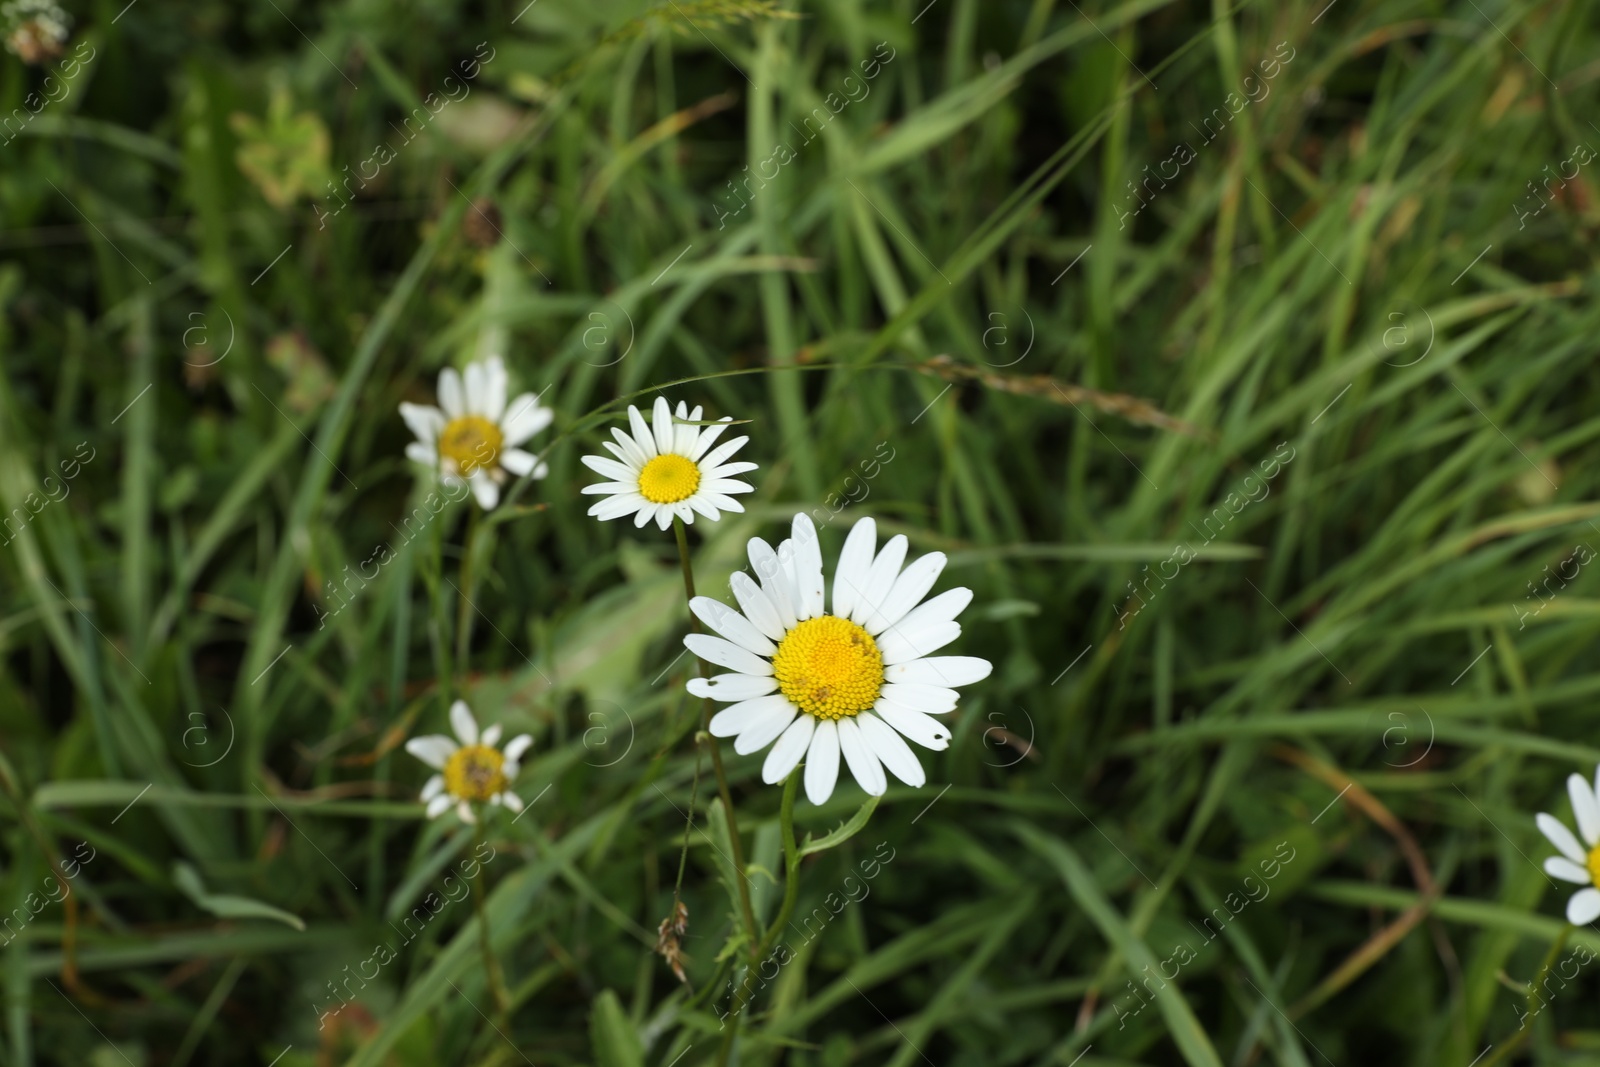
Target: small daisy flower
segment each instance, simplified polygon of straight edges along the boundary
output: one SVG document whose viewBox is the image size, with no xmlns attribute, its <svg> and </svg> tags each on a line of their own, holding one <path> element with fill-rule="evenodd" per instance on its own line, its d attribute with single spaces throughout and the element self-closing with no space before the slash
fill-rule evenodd
<svg viewBox="0 0 1600 1067">
<path fill-rule="evenodd" d="M 1561 821 L 1546 813 L 1536 815 L 1537 827 L 1562 855 L 1548 858 L 1544 861 L 1544 871 L 1551 876 L 1583 887 L 1568 900 L 1565 917 L 1574 925 L 1586 925 L 1600 917 L 1600 874 L 1600 795 L 1600 768 L 1597 768 L 1594 788 L 1582 775 L 1572 774 L 1568 780 L 1568 790 L 1583 845 Z"/>
<path fill-rule="evenodd" d="M 501 805 L 519 813 L 524 806 L 522 800 L 508 788 L 520 769 L 520 758 L 532 744 L 531 736 L 524 733 L 511 739 L 501 751 L 495 747 L 502 733 L 501 725 L 492 725 L 480 733 L 475 719 L 465 701 L 457 700 L 450 707 L 450 720 L 458 741 L 442 735 L 421 736 L 407 740 L 405 747 L 409 753 L 441 772 L 430 777 L 424 786 L 420 798 L 426 805 L 426 817 L 437 818 L 453 805 L 463 822 L 476 823 L 472 805 L 483 803 Z"/>
<path fill-rule="evenodd" d="M 399 412 L 419 439 L 406 447 L 407 457 L 435 469 L 448 487 L 467 482 L 480 506 L 488 511 L 498 503 L 499 489 L 510 475 L 543 478 L 549 469 L 532 454 L 518 447 L 553 422 L 553 411 L 540 405 L 534 393 L 522 393 L 508 403 L 509 378 L 502 360 L 496 356 L 467 366 L 463 375 L 449 366 L 440 372 L 437 386 L 441 408 L 402 402 Z"/>
<path fill-rule="evenodd" d="M 972 656 L 929 656 L 961 635 L 955 618 L 973 598 L 970 589 L 954 588 L 923 602 L 947 561 L 944 553 L 930 552 L 904 567 L 908 539 L 896 534 L 877 553 L 874 519 L 859 519 L 847 537 L 832 582 L 832 614 L 825 613 L 823 565 L 816 530 L 807 514 L 794 516 L 791 538 L 774 549 L 758 537 L 748 541 L 749 559 L 760 584 L 741 571 L 729 580 L 742 613 L 706 596 L 693 598 L 689 607 L 717 636 L 688 634 L 684 644 L 700 658 L 735 672 L 688 682 L 691 694 L 732 703 L 709 720 L 712 735 L 735 738 L 734 751 L 746 755 L 773 744 L 761 771 L 769 785 L 784 780 L 805 757 L 804 785 L 812 804 L 824 803 L 834 790 L 841 753 L 857 783 L 870 795 L 882 795 L 888 788 L 884 768 L 910 787 L 925 784 L 924 770 L 903 737 L 935 751 L 947 748 L 950 731 L 933 716 L 954 710 L 958 695 L 953 687 L 975 683 L 991 674 L 990 661 Z"/>
<path fill-rule="evenodd" d="M 676 421 L 665 397 L 656 398 L 650 426 L 635 406 L 628 407 L 631 434 L 614 427 L 615 442 L 603 442 L 614 458 L 583 456 L 583 463 L 610 481 L 584 487 L 582 493 L 606 496 L 587 512 L 603 521 L 633 515 L 637 528 L 654 519 L 661 530 L 669 529 L 674 515 L 691 524 L 697 511 L 711 521 L 719 520 L 721 511 L 738 512 L 745 510 L 730 494 L 752 492 L 754 487 L 733 477 L 758 468 L 754 462 L 726 462 L 749 438 L 739 437 L 712 448 L 731 416 L 712 426 L 688 425 L 701 421 L 702 407 L 689 410 L 682 401 L 677 406 Z"/>
<path fill-rule="evenodd" d="M 70 16 L 53 0 L 12 0 L 0 7 L 0 21 L 6 25 L 6 48 L 28 64 L 39 65 L 60 55 L 71 23 Z"/>
</svg>

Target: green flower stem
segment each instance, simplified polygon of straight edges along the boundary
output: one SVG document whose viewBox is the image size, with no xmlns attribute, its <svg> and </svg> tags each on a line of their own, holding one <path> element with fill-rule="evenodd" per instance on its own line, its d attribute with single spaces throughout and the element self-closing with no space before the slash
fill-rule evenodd
<svg viewBox="0 0 1600 1067">
<path fill-rule="evenodd" d="M 471 598 L 472 594 L 474 543 L 479 523 L 480 510 L 474 499 L 470 504 L 459 570 L 459 582 L 456 627 L 455 657 L 456 665 L 462 676 L 460 682 L 464 683 L 468 667 L 471 630 Z M 458 683 L 455 695 L 459 696 L 464 688 L 463 684 Z"/>
<path fill-rule="evenodd" d="M 702 717 L 701 730 L 705 736 L 706 747 L 709 752 L 722 801 L 733 853 L 733 861 L 738 878 L 737 886 L 743 919 L 753 949 L 760 935 L 750 898 L 740 834 L 717 739 L 709 734 L 711 707 L 709 698 L 702 698 Z M 679 552 L 687 600 L 692 601 L 696 594 L 685 527 L 681 519 L 674 515 L 673 525 Z M 701 633 L 698 620 L 691 609 L 690 624 L 692 632 Z M 697 677 L 704 677 L 703 665 L 697 655 L 694 660 Z"/>
<path fill-rule="evenodd" d="M 1536 1000 L 1542 984 L 1558 957 L 1568 938 L 1575 928 L 1572 924 L 1566 922 L 1552 944 L 1528 989 L 1528 1012 L 1526 1024 L 1514 1035 L 1496 1049 L 1493 1055 L 1483 1061 L 1481 1067 L 1491 1067 L 1515 1053 L 1531 1036 L 1533 1031 L 1532 1020 L 1537 1014 Z"/>
<path fill-rule="evenodd" d="M 750 966 L 758 966 L 773 949 L 781 932 L 788 924 L 796 904 L 799 886 L 800 857 L 794 833 L 793 812 L 801 771 L 798 767 L 789 774 L 785 782 L 781 805 L 780 822 L 786 869 L 784 897 L 774 921 L 763 936 Z M 730 1014 L 732 1021 L 719 1051 L 717 1067 L 726 1067 L 735 1040 L 740 1030 L 744 1011 L 752 996 L 750 983 L 747 978 L 736 990 L 733 1009 Z"/>
<path fill-rule="evenodd" d="M 473 875 L 475 908 L 479 926 L 481 952 L 484 958 L 487 979 L 498 1013 L 503 1019 L 508 1015 L 511 1003 L 497 959 L 492 948 L 482 864 Z M 475 838 L 477 846 L 487 842 L 487 832 L 480 815 L 480 820 Z"/>
</svg>

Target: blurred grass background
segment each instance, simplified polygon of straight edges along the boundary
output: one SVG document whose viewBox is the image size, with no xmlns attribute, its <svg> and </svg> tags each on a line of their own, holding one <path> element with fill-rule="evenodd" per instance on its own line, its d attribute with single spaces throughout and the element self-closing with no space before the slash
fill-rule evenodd
<svg viewBox="0 0 1600 1067">
<path fill-rule="evenodd" d="M 1177 2 L 641 0 L 224 2 L 78 2 L 57 56 L 15 36 L 0 73 L 0 673 L 0 737 L 6 927 L 2 1064 L 652 1064 L 716 1063 L 734 913 L 701 787 L 685 885 L 690 996 L 651 948 L 670 903 L 695 765 L 680 640 L 687 623 L 671 541 L 586 518 L 581 465 L 626 397 L 653 389 L 750 422 L 747 456 L 763 464 L 746 514 L 691 530 L 701 590 L 722 596 L 748 536 L 773 537 L 796 509 L 827 517 L 825 557 L 861 513 L 951 558 L 945 581 L 977 590 L 957 651 L 993 659 L 995 675 L 965 692 L 948 753 L 920 752 L 931 786 L 891 789 L 863 834 L 804 867 L 800 915 L 856 894 L 760 995 L 733 1062 L 768 1065 L 1463 1064 L 1511 1039 L 1568 894 L 1549 890 L 1532 812 L 1566 813 L 1562 778 L 1595 765 L 1597 586 L 1578 547 L 1597 544 L 1595 339 L 1596 9 L 1572 0 Z M 490 915 L 516 1005 L 507 1031 L 491 1027 L 470 905 L 450 904 L 367 983 L 340 986 L 473 849 L 459 824 L 421 820 L 422 766 L 397 748 L 409 734 L 438 731 L 457 689 L 485 719 L 537 737 L 518 784 L 529 815 L 494 825 Z M 524 486 L 471 539 L 472 580 L 459 584 L 467 504 L 404 526 L 430 490 L 406 461 L 399 401 L 431 402 L 437 369 L 494 351 L 557 412 L 546 480 Z M 1560 1063 L 1600 1046 L 1595 977 L 1580 974 L 1531 1020 L 1524 1060 Z M 777 791 L 726 754 L 751 863 L 778 872 Z M 821 834 L 861 803 L 850 782 L 801 822 Z M 77 856 L 70 896 L 34 907 L 55 868 Z M 758 871 L 755 907 L 770 917 L 778 892 Z M 355 999 L 319 1030 L 336 988 Z"/>
</svg>

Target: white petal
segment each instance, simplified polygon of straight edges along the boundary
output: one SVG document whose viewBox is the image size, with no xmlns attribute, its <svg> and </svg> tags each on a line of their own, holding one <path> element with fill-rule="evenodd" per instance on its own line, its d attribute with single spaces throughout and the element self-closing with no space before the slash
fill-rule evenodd
<svg viewBox="0 0 1600 1067">
<path fill-rule="evenodd" d="M 946 564 L 947 558 L 943 552 L 931 552 L 915 560 L 898 576 L 876 611 L 872 612 L 863 626 L 870 634 L 875 635 L 899 622 L 912 608 L 916 607 L 931 588 Z"/>
<path fill-rule="evenodd" d="M 445 415 L 437 408 L 432 406 L 403 402 L 399 406 L 400 414 L 419 441 L 428 444 L 433 444 L 446 424 Z"/>
<path fill-rule="evenodd" d="M 472 473 L 468 480 L 471 486 L 475 498 L 480 507 L 486 511 L 493 509 L 498 502 L 499 494 L 499 489 L 485 469 L 479 468 Z"/>
<path fill-rule="evenodd" d="M 697 408 L 691 413 L 684 402 L 680 401 L 677 410 L 677 423 L 674 428 L 673 452 L 685 456 L 693 447 L 700 433 L 700 428 L 686 423 L 692 423 L 700 419 L 701 408 Z"/>
<path fill-rule="evenodd" d="M 475 719 L 466 703 L 459 699 L 453 702 L 449 710 L 449 716 L 453 729 L 463 745 L 473 745 L 478 743 L 479 733 Z"/>
<path fill-rule="evenodd" d="M 899 734 L 870 712 L 862 712 L 855 719 L 863 739 L 868 747 L 887 769 L 908 786 L 920 788 L 926 783 L 926 777 L 918 759 Z"/>
<path fill-rule="evenodd" d="M 445 784 L 442 775 L 435 774 L 428 778 L 420 794 L 420 799 L 425 802 L 431 801 L 444 790 Z"/>
<path fill-rule="evenodd" d="M 624 432 L 619 428 L 613 427 L 611 431 L 616 441 L 616 445 L 621 451 L 626 462 L 633 464 L 636 469 L 641 468 L 647 462 L 649 457 L 645 456 L 632 436 Z"/>
<path fill-rule="evenodd" d="M 539 465 L 537 457 L 533 454 L 523 450 L 514 448 L 509 448 L 502 451 L 499 456 L 499 462 L 502 467 L 513 475 L 524 476 L 532 474 Z"/>
<path fill-rule="evenodd" d="M 893 536 L 878 553 L 866 575 L 865 581 L 856 588 L 857 599 L 851 614 L 851 619 L 859 624 L 869 618 L 884 601 L 899 575 L 908 549 L 908 539 L 903 534 Z"/>
<path fill-rule="evenodd" d="M 709 521 L 718 521 L 720 517 L 719 511 L 704 494 L 697 493 L 683 502 L 695 512 L 701 514 Z"/>
<path fill-rule="evenodd" d="M 727 463 L 714 467 L 702 467 L 703 477 L 709 481 L 714 481 L 735 478 L 737 475 L 759 469 L 759 465 L 753 462 L 742 462 Z M 741 481 L 739 485 L 745 485 Z"/>
<path fill-rule="evenodd" d="M 705 661 L 747 675 L 771 675 L 774 665 L 754 653 L 720 637 L 713 637 L 708 633 L 691 633 L 682 639 L 689 650 Z"/>
<path fill-rule="evenodd" d="M 915 632 L 933 624 L 953 621 L 970 602 L 974 594 L 970 589 L 959 587 L 945 591 L 913 609 L 894 625 L 897 630 L 907 633 Z"/>
<path fill-rule="evenodd" d="M 506 403 L 509 392 L 509 376 L 503 361 L 499 355 L 489 357 L 484 364 L 484 383 L 482 399 L 482 414 L 491 421 L 499 423 L 506 409 Z"/>
<path fill-rule="evenodd" d="M 708 597 L 698 596 L 689 602 L 691 610 L 708 627 L 728 640 L 754 654 L 771 656 L 776 653 L 776 646 L 761 633 L 747 618 L 718 601 Z"/>
<path fill-rule="evenodd" d="M 1568 921 L 1575 925 L 1586 925 L 1600 917 L 1600 889 L 1589 888 L 1578 891 L 1569 901 L 1566 912 Z"/>
<path fill-rule="evenodd" d="M 667 504 L 658 504 L 655 513 L 655 519 L 660 530 L 664 532 L 671 526 L 671 521 L 675 513 L 675 509 L 673 505 Z"/>
<path fill-rule="evenodd" d="M 668 401 L 663 397 L 657 396 L 653 407 L 651 423 L 658 452 L 664 454 L 674 452 L 675 438 L 672 415 Z"/>
<path fill-rule="evenodd" d="M 426 817 L 430 819 L 439 817 L 455 803 L 455 799 L 447 794 L 441 794 L 428 801 L 425 810 Z"/>
<path fill-rule="evenodd" d="M 945 688 L 971 684 L 988 677 L 992 670 L 992 664 L 983 658 L 959 656 L 945 656 L 920 659 L 895 664 L 886 668 L 884 673 L 886 681 L 931 685 Z"/>
<path fill-rule="evenodd" d="M 714 737 L 729 737 L 741 734 L 758 724 L 773 717 L 791 713 L 796 709 L 780 693 L 755 698 L 730 705 L 711 717 L 708 729 Z"/>
<path fill-rule="evenodd" d="M 787 727 L 769 753 L 763 765 L 762 774 L 763 781 L 768 784 L 775 784 L 782 781 L 792 772 L 806 752 L 812 739 L 817 720 L 809 714 L 799 714 L 795 720 Z"/>
<path fill-rule="evenodd" d="M 459 747 L 452 739 L 441 735 L 428 735 L 409 739 L 405 746 L 407 752 L 435 769 L 442 769 L 449 758 Z"/>
<path fill-rule="evenodd" d="M 838 732 L 834 720 L 821 720 L 816 727 L 810 747 L 807 752 L 804 779 L 806 794 L 812 804 L 819 805 L 827 801 L 833 791 L 837 776 L 839 757 Z"/>
<path fill-rule="evenodd" d="M 481 363 L 474 362 L 467 365 L 463 373 L 466 408 L 468 412 L 487 416 L 487 380 L 486 367 Z"/>
<path fill-rule="evenodd" d="M 503 446 L 510 447 L 520 445 L 547 427 L 554 420 L 554 412 L 540 404 L 535 393 L 523 393 L 511 401 L 505 414 L 500 420 L 500 427 L 503 437 Z"/>
<path fill-rule="evenodd" d="M 1546 813 L 1539 813 L 1536 817 L 1536 825 L 1553 846 L 1570 860 L 1581 865 L 1586 864 L 1587 854 L 1572 833 L 1563 823 Z"/>
<path fill-rule="evenodd" d="M 407 458 L 431 468 L 435 467 L 439 462 L 439 458 L 435 444 L 416 441 L 407 444 L 405 451 Z"/>
<path fill-rule="evenodd" d="M 887 780 L 882 765 L 866 742 L 853 718 L 843 718 L 838 721 L 839 746 L 846 762 L 856 780 L 869 795 L 882 796 L 887 789 Z"/>
<path fill-rule="evenodd" d="M 715 469 L 721 465 L 749 440 L 748 436 L 731 439 L 702 457 L 691 456 L 704 470 Z M 700 445 L 706 445 L 705 436 L 714 436 L 722 432 L 723 426 L 707 428 L 707 435 L 703 436 Z"/>
<path fill-rule="evenodd" d="M 955 709 L 959 694 L 953 689 L 910 683 L 886 683 L 880 692 L 880 699 L 929 714 L 941 714 Z"/>
<path fill-rule="evenodd" d="M 875 522 L 870 516 L 857 521 L 848 535 L 838 561 L 833 584 L 833 615 L 850 618 L 858 601 L 858 591 L 865 583 L 872 562 L 876 538 Z"/>
<path fill-rule="evenodd" d="M 528 734 L 521 734 L 510 740 L 506 745 L 503 751 L 504 758 L 507 762 L 514 763 L 520 761 L 521 757 L 533 743 L 533 738 Z"/>
<path fill-rule="evenodd" d="M 878 636 L 877 640 L 885 665 L 898 664 L 925 657 L 957 639 L 961 633 L 960 624 L 955 622 L 929 624 L 913 632 L 897 626 Z"/>
<path fill-rule="evenodd" d="M 1554 877 L 1579 885 L 1593 885 L 1593 880 L 1585 868 L 1561 856 L 1547 857 L 1543 865 L 1545 872 Z"/>
<path fill-rule="evenodd" d="M 797 512 L 792 521 L 791 556 L 799 602 L 796 606 L 798 618 L 807 619 L 819 616 L 825 612 L 825 582 L 822 570 L 823 565 L 818 534 L 809 516 Z"/>
<path fill-rule="evenodd" d="M 778 687 L 776 677 L 764 677 L 739 674 L 721 674 L 708 679 L 693 678 L 688 681 L 687 688 L 691 695 L 726 702 L 742 701 L 774 693 Z"/>
<path fill-rule="evenodd" d="M 587 514 L 597 517 L 602 521 L 607 521 L 635 513 L 638 509 L 648 505 L 642 496 L 636 492 L 609 497 L 591 506 Z"/>
<path fill-rule="evenodd" d="M 1600 808 L 1585 776 L 1573 774 L 1568 778 L 1568 789 L 1580 834 L 1587 845 L 1591 848 L 1600 842 Z"/>
<path fill-rule="evenodd" d="M 643 506 L 639 509 L 634 518 L 636 528 L 642 528 L 650 522 L 657 519 L 660 510 L 658 505 L 645 501 Z M 662 529 L 666 528 L 666 523 L 659 523 Z"/>
<path fill-rule="evenodd" d="M 742 572 L 735 572 L 730 578 L 730 587 L 744 614 L 755 627 L 772 640 L 781 640 L 787 632 L 771 600 L 750 577 Z"/>
<path fill-rule="evenodd" d="M 503 729 L 501 725 L 497 723 L 483 730 L 480 737 L 480 743 L 486 746 L 494 747 L 502 735 Z"/>
<path fill-rule="evenodd" d="M 873 707 L 878 715 L 897 731 L 924 747 L 941 751 L 948 748 L 951 733 L 943 723 L 921 712 L 884 700 L 878 700 Z"/>
<path fill-rule="evenodd" d="M 580 461 L 592 470 L 610 480 L 626 484 L 630 483 L 637 489 L 639 479 L 636 473 L 620 462 L 606 457 L 591 455 L 580 456 Z"/>
<path fill-rule="evenodd" d="M 748 553 L 753 571 L 760 580 L 762 588 L 767 594 L 786 630 L 793 628 L 799 622 L 793 608 L 795 595 L 791 595 L 791 583 L 782 562 L 770 545 L 760 538 L 751 538 L 748 544 Z"/>
<path fill-rule="evenodd" d="M 698 464 L 726 428 L 732 417 L 726 417 L 716 425 L 704 427 L 686 455 Z M 721 458 L 731 455 L 747 438 L 736 440 Z"/>
<path fill-rule="evenodd" d="M 456 812 L 459 818 L 464 822 L 470 824 L 475 824 L 477 820 L 469 804 L 464 799 L 456 804 Z"/>
<path fill-rule="evenodd" d="M 460 374 L 452 367 L 447 367 L 440 371 L 438 386 L 438 397 L 442 408 L 449 419 L 458 418 L 468 413 L 465 404 L 464 391 Z"/>
<path fill-rule="evenodd" d="M 516 793 L 509 791 L 504 791 L 498 795 L 497 800 L 504 806 L 513 811 L 518 812 L 522 811 L 525 805 L 522 800 Z"/>
<path fill-rule="evenodd" d="M 658 452 L 654 436 L 637 407 L 630 405 L 628 410 L 630 427 L 636 443 L 647 460 L 656 456 Z"/>
<path fill-rule="evenodd" d="M 735 752 L 741 755 L 746 755 L 760 750 L 778 738 L 800 712 L 785 700 L 782 711 L 757 720 L 747 729 L 735 737 L 733 747 Z"/>
<path fill-rule="evenodd" d="M 733 493 L 748 493 L 754 491 L 754 487 L 746 482 L 735 479 L 717 478 L 705 478 L 699 487 L 699 491 L 709 494 L 727 495 Z"/>
</svg>

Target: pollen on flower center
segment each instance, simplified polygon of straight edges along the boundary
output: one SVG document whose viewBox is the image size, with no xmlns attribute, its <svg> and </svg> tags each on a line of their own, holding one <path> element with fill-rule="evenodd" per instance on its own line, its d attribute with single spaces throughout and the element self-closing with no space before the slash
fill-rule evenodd
<svg viewBox="0 0 1600 1067">
<path fill-rule="evenodd" d="M 447 792 L 458 799 L 481 802 L 488 801 L 506 788 L 507 783 L 502 770 L 504 761 L 502 754 L 493 747 L 479 744 L 462 747 L 451 755 L 446 762 L 443 772 Z"/>
<path fill-rule="evenodd" d="M 1600 844 L 1589 851 L 1586 864 L 1591 880 L 1595 885 L 1600 886 Z"/>
<path fill-rule="evenodd" d="M 836 720 L 872 708 L 884 681 L 882 654 L 873 638 L 860 626 L 840 616 L 824 615 L 799 622 L 781 641 L 773 658 L 774 672 L 783 695 L 800 709 L 816 717 Z"/>
<path fill-rule="evenodd" d="M 494 464 L 502 448 L 504 438 L 500 429 L 493 421 L 477 415 L 468 415 L 450 421 L 439 436 L 438 449 L 441 456 L 454 460 L 462 476 L 469 476 L 481 467 L 488 467 Z"/>
<path fill-rule="evenodd" d="M 683 456 L 674 454 L 661 454 L 648 461 L 639 473 L 639 491 L 648 501 L 659 504 L 680 502 L 693 495 L 698 488 L 701 480 L 701 471 L 693 461 Z"/>
</svg>

